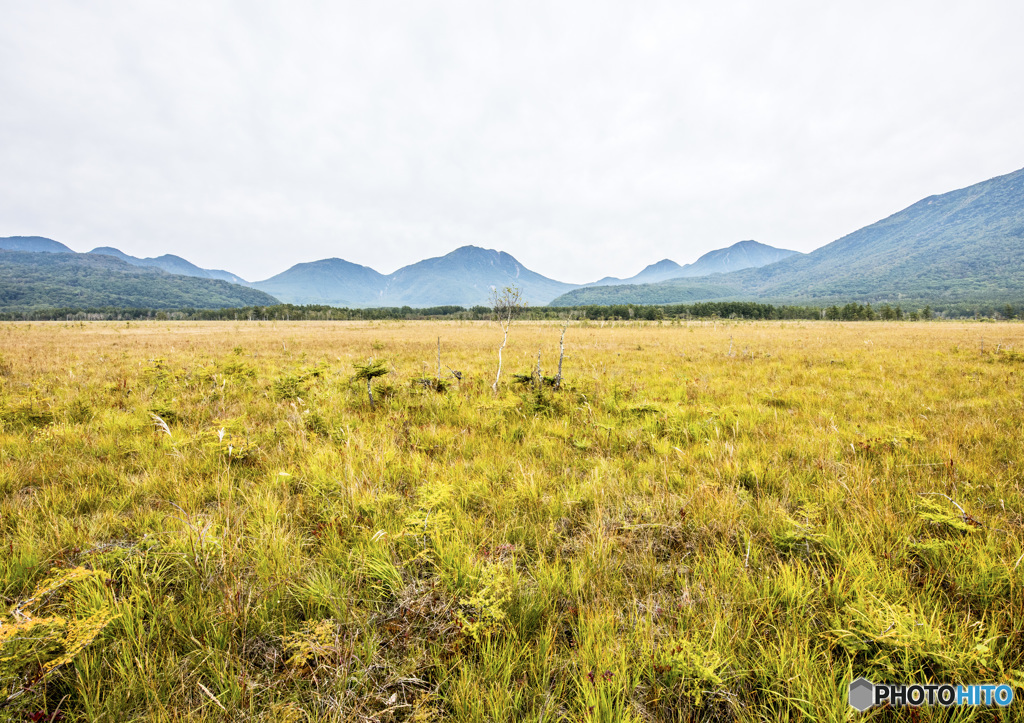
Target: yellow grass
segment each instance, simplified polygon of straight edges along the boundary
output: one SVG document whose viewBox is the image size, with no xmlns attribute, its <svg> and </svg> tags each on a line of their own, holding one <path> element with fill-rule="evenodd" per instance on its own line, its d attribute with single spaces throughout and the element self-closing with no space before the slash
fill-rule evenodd
<svg viewBox="0 0 1024 723">
<path fill-rule="evenodd" d="M 1022 521 L 1024 324 L 769 322 L 587 323 L 568 326 L 563 388 L 513 384 L 513 374 L 557 371 L 559 324 L 513 323 L 499 393 L 491 393 L 502 331 L 492 322 L 42 323 L 0 325 L 0 585 L 7 613 L 0 622 L 0 719 L 60 711 L 66 720 L 536 720 L 847 720 L 846 685 L 860 674 L 876 681 L 1024 684 Z M 355 367 L 384 361 L 390 373 L 372 380 L 374 409 Z M 416 380 L 436 378 L 439 336 L 446 393 Z M 962 710 L 962 720 L 987 719 L 992 710 Z"/>
</svg>

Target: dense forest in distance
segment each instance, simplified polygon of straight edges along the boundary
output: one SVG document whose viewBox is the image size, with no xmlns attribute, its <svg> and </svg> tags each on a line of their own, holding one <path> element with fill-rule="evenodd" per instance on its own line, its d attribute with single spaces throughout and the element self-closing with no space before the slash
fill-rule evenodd
<svg viewBox="0 0 1024 723">
<path fill-rule="evenodd" d="M 753 302 L 728 301 L 662 305 L 592 305 L 576 307 L 523 307 L 517 318 L 528 320 L 545 320 L 570 319 L 597 321 L 612 320 L 645 320 L 650 321 L 700 319 L 785 320 L 883 321 L 888 320 L 920 321 L 939 318 L 1009 320 L 1022 318 L 1024 303 L 995 305 L 961 303 L 945 306 L 910 308 L 885 303 L 875 306 L 856 302 L 827 306 L 784 306 Z M 289 321 L 410 320 L 442 319 L 449 320 L 487 320 L 493 318 L 493 309 L 483 306 L 464 307 L 451 305 L 424 308 L 390 307 L 352 309 L 317 305 L 281 305 L 215 309 L 180 308 L 172 309 L 99 307 L 93 308 L 59 308 L 0 313 L 0 321 L 179 320 L 228 321 Z"/>
<path fill-rule="evenodd" d="M 48 308 L 104 309 L 123 307 L 143 307 L 157 309 L 173 309 L 191 306 L 212 308 L 275 303 L 277 298 L 258 290 L 218 279 L 171 274 L 159 268 L 134 266 L 121 259 L 106 255 L 65 253 L 42 253 L 3 249 L 0 253 L 0 308 L 6 309 L 7 316 L 39 312 L 45 314 Z"/>
</svg>

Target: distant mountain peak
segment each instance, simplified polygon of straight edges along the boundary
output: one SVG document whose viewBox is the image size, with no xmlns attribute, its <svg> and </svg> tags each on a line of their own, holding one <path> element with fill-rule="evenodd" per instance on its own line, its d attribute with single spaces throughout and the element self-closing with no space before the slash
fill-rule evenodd
<svg viewBox="0 0 1024 723">
<path fill-rule="evenodd" d="M 96 247 L 87 253 L 113 256 L 119 258 L 130 258 L 128 255 L 116 248 L 107 246 Z"/>
<path fill-rule="evenodd" d="M 644 271 L 664 270 L 684 268 L 679 265 L 679 264 L 667 258 L 647 266 Z"/>
<path fill-rule="evenodd" d="M 290 303 L 317 303 L 341 306 L 411 306 L 424 307 L 448 305 L 474 306 L 487 304 L 492 290 L 515 284 L 523 289 L 525 299 L 534 304 L 544 304 L 575 286 L 547 278 L 530 270 L 508 253 L 469 244 L 459 247 L 443 255 L 427 258 L 401 268 L 386 276 L 366 267 L 339 260 L 298 264 L 272 278 L 253 285 Z"/>
<path fill-rule="evenodd" d="M 759 268 L 798 254 L 796 251 L 778 248 L 753 240 L 743 240 L 722 249 L 718 249 L 704 254 L 693 263 L 685 266 L 684 277 L 695 277 L 734 272 L 749 268 Z"/>
<path fill-rule="evenodd" d="M 12 236 L 10 237 L 0 237 L 0 249 L 4 250 L 36 252 L 55 253 L 75 253 L 72 249 L 61 243 L 48 238 L 37 236 Z"/>
<path fill-rule="evenodd" d="M 93 254 L 111 256 L 138 267 L 155 267 L 172 274 L 203 278 L 218 279 L 238 284 L 248 284 L 245 280 L 235 274 L 221 270 L 203 269 L 183 258 L 173 254 L 165 254 L 157 257 L 141 258 L 129 255 L 116 248 L 108 246 L 94 248 L 88 253 Z"/>
<path fill-rule="evenodd" d="M 499 250 L 486 248 L 473 245 L 465 245 L 455 249 L 448 253 L 436 258 L 450 258 L 454 259 L 465 258 L 470 258 L 487 259 L 492 261 L 496 260 L 507 259 L 515 260 L 511 255 L 506 252 Z"/>
<path fill-rule="evenodd" d="M 753 240 L 744 240 L 722 249 L 717 249 L 706 253 L 691 264 L 683 266 L 667 258 L 646 267 L 635 276 L 624 279 L 606 277 L 587 286 L 631 285 L 657 283 L 678 278 L 701 276 L 763 266 L 785 258 L 798 252 L 773 247 Z"/>
</svg>

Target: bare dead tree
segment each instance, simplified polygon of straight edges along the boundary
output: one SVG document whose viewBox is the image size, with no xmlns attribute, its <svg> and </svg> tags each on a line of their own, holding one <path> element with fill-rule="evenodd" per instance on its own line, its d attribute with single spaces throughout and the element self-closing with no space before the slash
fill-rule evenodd
<svg viewBox="0 0 1024 723">
<path fill-rule="evenodd" d="M 525 304 L 522 299 L 522 289 L 513 285 L 500 290 L 493 289 L 491 295 L 491 304 L 497 319 L 503 330 L 503 340 L 498 349 L 498 366 L 495 381 L 492 386 L 493 393 L 497 394 L 502 368 L 502 353 L 506 345 L 510 326 L 515 315 L 524 308 Z"/>
<path fill-rule="evenodd" d="M 558 370 L 554 382 L 554 388 L 559 390 L 562 380 L 562 373 L 564 353 L 564 337 L 571 317 L 567 317 L 564 321 L 562 326 L 559 345 L 559 353 Z"/>
</svg>

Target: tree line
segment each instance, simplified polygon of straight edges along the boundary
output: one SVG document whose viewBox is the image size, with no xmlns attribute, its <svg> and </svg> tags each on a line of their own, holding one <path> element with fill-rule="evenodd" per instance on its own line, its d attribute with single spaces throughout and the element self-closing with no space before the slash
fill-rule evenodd
<svg viewBox="0 0 1024 723">
<path fill-rule="evenodd" d="M 934 309 L 930 306 L 908 309 L 886 303 L 874 307 L 869 303 L 850 302 L 844 305 L 816 306 L 776 305 L 754 302 L 726 301 L 685 304 L 651 305 L 623 304 L 570 307 L 526 306 L 517 314 L 518 318 L 529 320 L 555 320 L 569 318 L 594 321 L 617 321 L 628 320 L 665 321 L 697 319 L 782 320 L 889 321 L 922 321 L 937 318 L 1019 319 L 1024 306 L 958 304 Z M 446 319 L 451 320 L 489 320 L 494 318 L 494 308 L 482 305 L 467 307 L 450 305 L 421 308 L 403 307 L 350 308 L 315 305 L 280 304 L 219 309 L 169 309 L 103 307 L 91 308 L 58 308 L 0 313 L 0 321 L 170 320 L 251 321 L 345 321 Z"/>
</svg>

